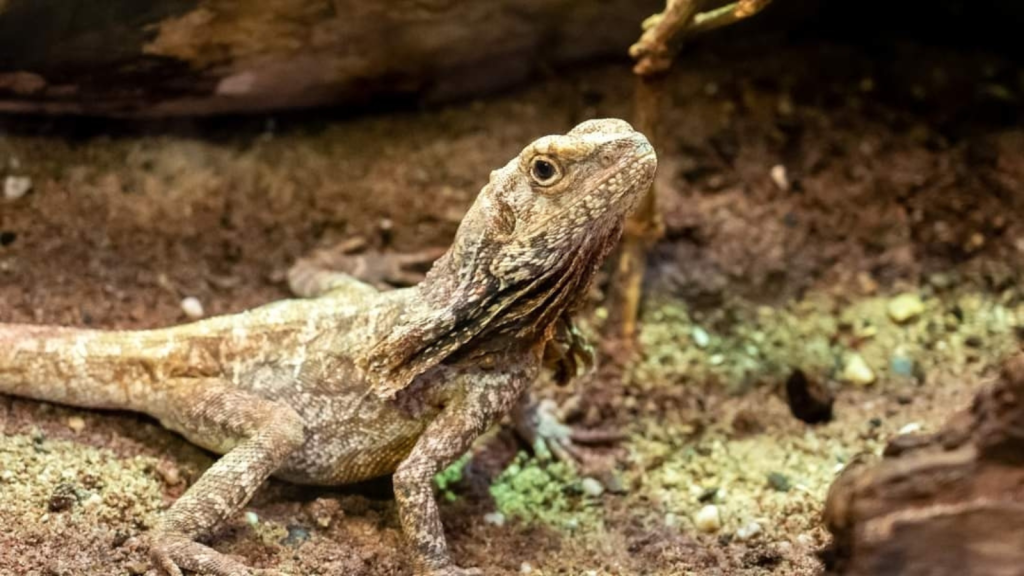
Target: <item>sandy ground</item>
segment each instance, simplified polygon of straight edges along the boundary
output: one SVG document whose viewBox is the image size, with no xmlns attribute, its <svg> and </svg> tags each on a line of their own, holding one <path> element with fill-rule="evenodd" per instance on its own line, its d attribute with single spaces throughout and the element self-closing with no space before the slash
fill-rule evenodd
<svg viewBox="0 0 1024 576">
<path fill-rule="evenodd" d="M 492 574 L 817 574 L 824 571 L 819 552 L 829 541 L 818 519 L 823 497 L 835 472 L 859 452 L 875 452 L 900 431 L 933 429 L 966 401 L 1024 336 L 1020 273 L 1024 252 L 1024 131 L 1015 126 L 1019 69 L 984 53 L 964 56 L 908 45 L 870 53 L 834 44 L 810 42 L 774 51 L 755 44 L 692 54 L 671 81 L 658 178 L 667 234 L 651 255 L 639 357 L 621 364 L 606 357 L 599 371 L 565 391 L 544 387 L 574 424 L 621 427 L 630 440 L 597 453 L 612 470 L 602 485 L 528 456 L 507 429 L 494 431 L 441 484 L 444 518 L 456 559 Z M 446 244 L 487 175 L 538 135 L 564 131 L 586 117 L 628 116 L 632 80 L 623 64 L 578 71 L 493 100 L 438 110 L 349 118 L 321 115 L 147 125 L 7 119 L 0 145 L 0 176 L 29 177 L 33 188 L 25 197 L 0 202 L 0 321 L 138 329 L 183 322 L 182 298 L 198 297 L 208 315 L 237 311 L 286 296 L 280 274 L 292 260 L 314 247 L 361 235 L 373 246 L 401 251 Z M 142 415 L 93 413 L 0 396 L 0 575 L 144 574 L 149 570 L 140 536 L 213 459 Z M 354 488 L 318 491 L 272 481 L 211 543 L 249 563 L 294 574 L 409 575 L 387 479 Z M 812 426 L 791 416 L 784 385 L 797 371 L 836 397 L 833 420 Z M 604 314 L 597 294 L 589 319 L 596 326 Z"/>
</svg>

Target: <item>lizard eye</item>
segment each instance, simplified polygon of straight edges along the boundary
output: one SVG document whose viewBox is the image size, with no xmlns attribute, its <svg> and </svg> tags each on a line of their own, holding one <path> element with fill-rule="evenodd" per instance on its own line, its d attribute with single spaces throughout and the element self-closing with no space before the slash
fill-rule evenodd
<svg viewBox="0 0 1024 576">
<path fill-rule="evenodd" d="M 539 186 L 546 187 L 553 185 L 561 179 L 563 175 L 561 167 L 556 161 L 549 157 L 545 156 L 536 156 L 531 160 L 529 173 L 534 182 Z"/>
</svg>

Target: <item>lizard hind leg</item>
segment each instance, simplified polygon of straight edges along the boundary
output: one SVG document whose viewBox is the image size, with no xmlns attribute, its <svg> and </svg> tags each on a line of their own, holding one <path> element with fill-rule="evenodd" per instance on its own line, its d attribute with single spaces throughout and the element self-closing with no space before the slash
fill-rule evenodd
<svg viewBox="0 0 1024 576">
<path fill-rule="evenodd" d="M 167 427 L 182 434 L 193 443 L 225 454 L 205 472 L 165 514 L 151 536 L 151 556 L 156 568 L 169 576 L 180 576 L 182 569 L 214 576 L 255 576 L 274 572 L 255 570 L 194 540 L 208 535 L 233 515 L 238 513 L 259 487 L 304 441 L 303 423 L 298 414 L 285 404 L 261 398 L 216 379 L 181 379 L 168 384 L 165 401 L 151 413 Z"/>
</svg>

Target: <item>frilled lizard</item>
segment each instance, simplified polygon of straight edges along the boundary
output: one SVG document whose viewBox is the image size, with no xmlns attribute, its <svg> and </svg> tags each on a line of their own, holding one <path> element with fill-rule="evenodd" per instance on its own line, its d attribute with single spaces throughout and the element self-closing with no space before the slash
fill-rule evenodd
<svg viewBox="0 0 1024 576">
<path fill-rule="evenodd" d="M 652 181 L 658 161 L 647 139 L 622 120 L 608 119 L 584 122 L 565 135 L 541 137 L 492 175 L 459 227 L 454 242 L 416 286 L 382 292 L 349 274 L 319 267 L 315 261 L 300 262 L 290 275 L 291 288 L 302 298 L 277 302 L 248 311 L 164 329 L 119 332 L 25 325 L 0 325 L 0 393 L 88 408 L 129 410 L 149 414 L 196 445 L 223 455 L 167 512 L 150 535 L 153 564 L 170 576 L 185 570 L 222 576 L 260 573 L 197 542 L 239 511 L 268 476 L 313 485 L 347 484 L 392 473 L 401 526 L 411 546 L 416 573 L 430 576 L 479 574 L 478 570 L 458 568 L 449 557 L 431 479 L 466 451 L 477 437 L 514 407 L 546 363 L 574 364 L 565 353 L 571 313 L 581 303 L 598 268 L 618 238 L 625 218 Z"/>
</svg>

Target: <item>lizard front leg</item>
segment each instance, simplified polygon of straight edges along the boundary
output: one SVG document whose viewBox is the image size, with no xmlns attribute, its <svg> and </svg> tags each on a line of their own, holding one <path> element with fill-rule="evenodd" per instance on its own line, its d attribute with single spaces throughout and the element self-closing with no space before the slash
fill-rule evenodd
<svg viewBox="0 0 1024 576">
<path fill-rule="evenodd" d="M 254 570 L 195 541 L 211 532 L 246 504 L 258 488 L 304 440 L 304 427 L 299 415 L 287 405 L 260 398 L 215 379 L 182 379 L 168 384 L 160 410 L 153 413 L 166 427 L 181 433 L 193 443 L 225 454 L 167 511 L 151 537 L 151 558 L 158 569 L 171 576 L 180 576 L 182 569 L 215 576 L 246 576 L 271 572 Z"/>
<path fill-rule="evenodd" d="M 450 559 L 437 505 L 433 493 L 433 478 L 469 449 L 473 441 L 510 410 L 530 378 L 524 375 L 492 372 L 477 372 L 471 376 L 465 376 L 461 385 L 442 411 L 421 435 L 409 456 L 399 465 L 393 477 L 395 495 L 403 531 L 412 546 L 417 576 L 466 576 L 482 574 L 479 570 L 458 568 Z"/>
</svg>

